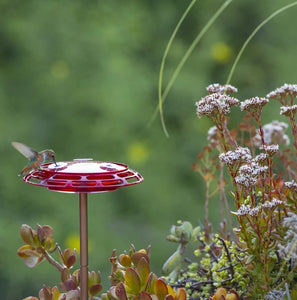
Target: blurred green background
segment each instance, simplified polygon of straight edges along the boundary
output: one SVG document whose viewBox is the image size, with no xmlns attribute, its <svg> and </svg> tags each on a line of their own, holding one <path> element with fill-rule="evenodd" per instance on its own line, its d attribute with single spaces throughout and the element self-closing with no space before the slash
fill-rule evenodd
<svg viewBox="0 0 297 300">
<path fill-rule="evenodd" d="M 25 184 L 17 175 L 28 161 L 10 146 L 11 141 L 22 142 L 37 150 L 54 148 L 58 162 L 87 156 L 97 160 L 123 162 L 141 173 L 145 179 L 142 184 L 108 193 L 89 195 L 89 266 L 91 270 L 101 270 L 105 291 L 108 287 L 109 257 L 113 248 L 123 251 L 132 243 L 139 249 L 152 245 L 151 261 L 153 271 L 161 276 L 161 266 L 176 247 L 165 240 L 171 226 L 178 220 L 188 220 L 195 224 L 203 220 L 204 186 L 199 174 L 192 172 L 192 164 L 206 142 L 207 130 L 212 124 L 206 119 L 197 120 L 194 103 L 205 95 L 205 86 L 215 82 L 224 83 L 237 53 L 245 40 L 255 27 L 275 10 L 292 1 L 282 0 L 234 0 L 211 28 L 190 57 L 176 81 L 164 106 L 165 118 L 170 135 L 169 139 L 165 138 L 158 117 L 151 126 L 147 127 L 157 104 L 158 74 L 163 53 L 171 33 L 190 1 L 155 0 L 97 1 L 36 1 L 1 0 L 0 5 L 0 100 L 1 152 L 0 195 L 0 283 L 1 299 L 19 299 L 31 295 L 36 296 L 43 283 L 52 286 L 57 285 L 60 279 L 57 271 L 45 262 L 34 269 L 28 269 L 15 252 L 23 244 L 18 232 L 23 222 L 35 227 L 37 223 L 51 225 L 55 231 L 55 239 L 64 247 L 75 247 L 78 242 L 78 196 L 74 194 L 61 194 Z M 284 83 L 296 83 L 297 7 L 293 7 L 270 22 L 252 40 L 239 63 L 231 82 L 239 88 L 238 99 L 244 99 L 257 95 L 262 96 Z M 218 0 L 201 1 L 196 3 L 179 31 L 166 62 L 164 77 L 165 86 L 180 60 L 197 34 L 224 1 Z M 216 228 L 220 220 L 217 199 L 211 199 L 210 219 Z M 276 104 L 265 110 L 266 120 L 280 119 Z M 241 114 L 236 107 L 232 113 L 231 126 L 235 127 Z"/>
</svg>

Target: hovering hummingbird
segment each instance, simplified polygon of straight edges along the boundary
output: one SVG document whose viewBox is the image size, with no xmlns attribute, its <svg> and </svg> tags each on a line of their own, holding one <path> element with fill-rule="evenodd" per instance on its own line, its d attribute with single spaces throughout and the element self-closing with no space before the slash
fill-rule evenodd
<svg viewBox="0 0 297 300">
<path fill-rule="evenodd" d="M 24 167 L 20 173 L 19 176 L 23 176 L 29 173 L 33 170 L 35 170 L 39 168 L 46 160 L 52 160 L 55 164 L 57 166 L 55 159 L 55 154 L 53 150 L 45 150 L 38 152 L 32 149 L 26 145 L 18 142 L 12 142 L 12 146 L 16 149 L 22 154 L 30 160 L 27 166 Z"/>
</svg>

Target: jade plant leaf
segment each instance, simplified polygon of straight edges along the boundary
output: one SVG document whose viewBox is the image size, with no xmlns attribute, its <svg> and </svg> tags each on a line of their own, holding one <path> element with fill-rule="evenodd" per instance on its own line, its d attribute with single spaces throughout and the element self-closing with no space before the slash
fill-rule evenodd
<svg viewBox="0 0 297 300">
<path fill-rule="evenodd" d="M 121 282 L 117 284 L 117 286 L 111 289 L 111 295 L 115 298 L 119 298 L 121 300 L 128 300 L 124 284 Z"/>
<path fill-rule="evenodd" d="M 147 283 L 146 284 L 145 291 L 151 294 L 155 293 L 154 292 L 154 285 L 158 278 L 157 279 L 157 275 L 151 272 L 148 277 Z"/>
<path fill-rule="evenodd" d="M 125 273 L 124 279 L 125 277 L 125 282 L 127 293 L 131 294 L 136 295 L 140 292 L 141 286 L 141 282 L 140 277 L 136 270 L 132 268 L 128 268 Z"/>
<path fill-rule="evenodd" d="M 152 300 L 152 298 L 150 294 L 144 291 L 143 291 L 139 294 L 138 299 L 139 300 Z"/>
<path fill-rule="evenodd" d="M 32 268 L 36 266 L 41 262 L 45 259 L 44 258 L 43 255 L 37 252 L 34 247 L 33 247 L 29 245 L 24 245 L 18 249 L 17 253 L 19 257 L 23 258 L 23 259 L 25 263 L 28 267 Z"/>
<path fill-rule="evenodd" d="M 168 290 L 167 286 L 163 280 L 159 279 L 155 282 L 154 287 L 154 294 L 156 294 L 159 300 L 164 300 L 167 294 L 168 294 Z"/>
<path fill-rule="evenodd" d="M 144 286 L 146 283 L 150 273 L 150 269 L 149 265 L 147 261 L 143 256 L 139 261 L 136 268 L 139 275 L 140 276 L 141 286 Z"/>
<path fill-rule="evenodd" d="M 136 252 L 132 255 L 132 262 L 133 262 L 135 266 L 137 266 L 139 262 L 142 258 L 146 259 L 146 260 L 149 265 L 149 259 L 148 255 L 144 252 L 140 251 Z"/>
</svg>

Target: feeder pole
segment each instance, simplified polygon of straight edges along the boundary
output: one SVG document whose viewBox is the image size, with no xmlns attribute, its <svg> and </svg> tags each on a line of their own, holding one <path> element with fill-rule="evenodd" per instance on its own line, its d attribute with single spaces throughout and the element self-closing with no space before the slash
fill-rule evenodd
<svg viewBox="0 0 297 300">
<path fill-rule="evenodd" d="M 79 197 L 80 219 L 80 278 L 81 300 L 88 300 L 88 212 L 87 197 L 87 193 L 79 193 Z"/>
</svg>

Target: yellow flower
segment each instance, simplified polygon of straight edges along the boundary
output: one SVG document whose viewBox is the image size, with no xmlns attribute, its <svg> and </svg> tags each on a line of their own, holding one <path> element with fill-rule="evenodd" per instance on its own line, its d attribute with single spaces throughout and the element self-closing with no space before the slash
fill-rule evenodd
<svg viewBox="0 0 297 300">
<path fill-rule="evenodd" d="M 218 42 L 214 44 L 213 45 L 211 48 L 211 52 L 213 59 L 217 62 L 221 64 L 225 64 L 229 62 L 231 58 L 232 54 L 232 49 L 226 44 L 222 42 Z"/>
</svg>

